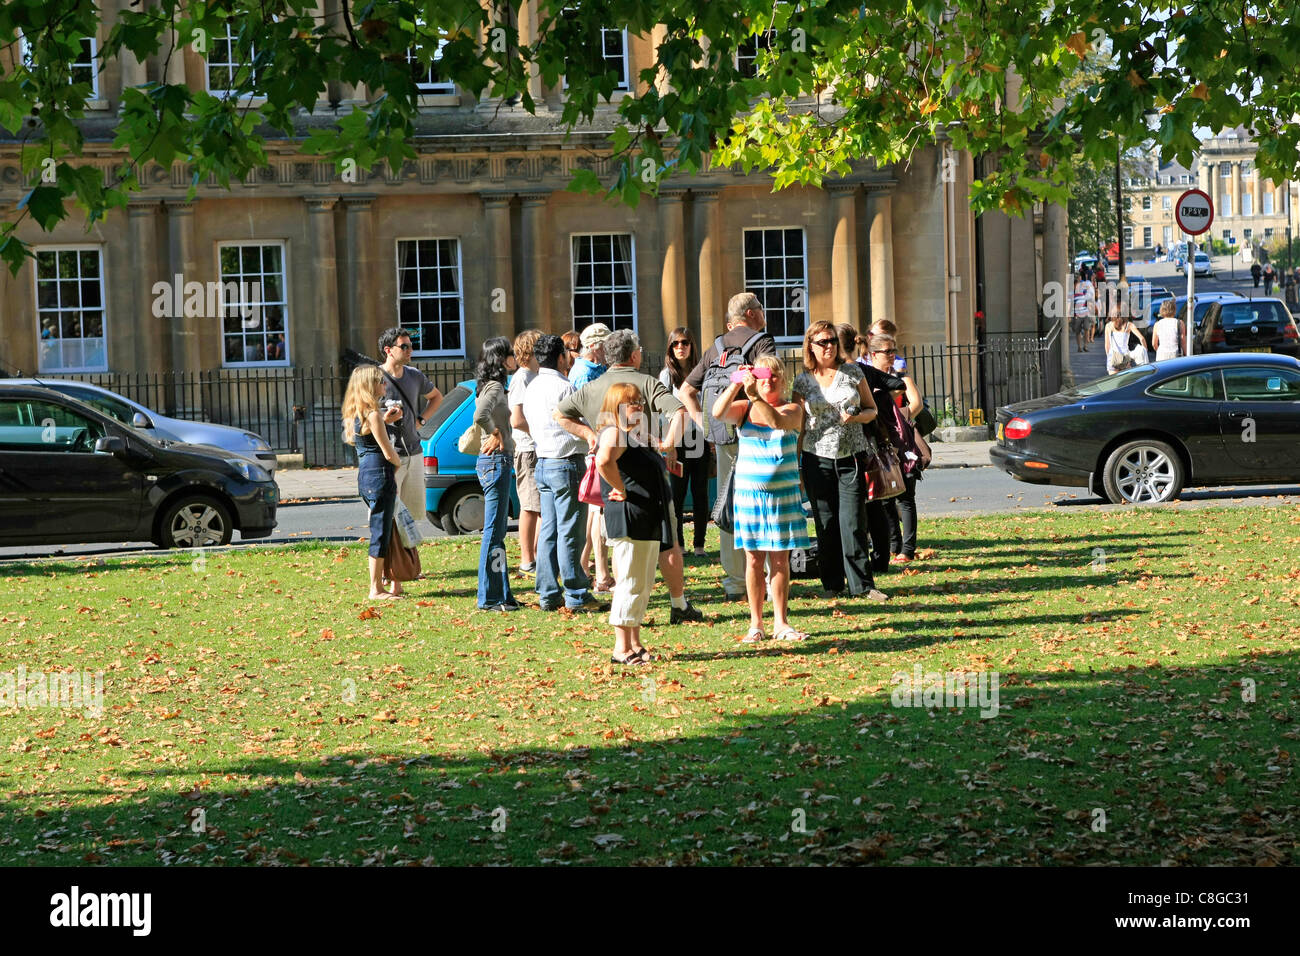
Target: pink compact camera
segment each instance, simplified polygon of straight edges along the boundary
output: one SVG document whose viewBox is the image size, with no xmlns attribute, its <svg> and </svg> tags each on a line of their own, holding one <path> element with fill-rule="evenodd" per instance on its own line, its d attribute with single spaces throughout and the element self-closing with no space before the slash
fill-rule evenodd
<svg viewBox="0 0 1300 956">
<path fill-rule="evenodd" d="M 747 371 L 752 373 L 755 379 L 762 380 L 770 379 L 772 376 L 772 370 L 767 367 L 757 367 L 743 366 L 732 372 L 730 380 L 733 383 L 741 383 L 744 379 L 744 373 Z"/>
</svg>

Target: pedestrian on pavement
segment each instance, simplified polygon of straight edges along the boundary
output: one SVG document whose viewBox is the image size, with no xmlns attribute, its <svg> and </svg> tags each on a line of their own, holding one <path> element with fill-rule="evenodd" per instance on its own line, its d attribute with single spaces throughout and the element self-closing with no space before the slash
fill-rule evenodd
<svg viewBox="0 0 1300 956">
<path fill-rule="evenodd" d="M 598 432 L 596 462 L 601 485 L 609 541 L 612 549 L 615 581 L 609 619 L 616 635 L 611 660 L 615 664 L 640 665 L 652 660 L 650 652 L 640 642 L 640 631 L 654 584 L 656 566 L 662 547 L 673 547 L 677 532 L 671 519 L 671 493 L 664 459 L 654 448 L 646 399 L 635 384 L 623 381 L 607 389 L 597 423 Z"/>
<path fill-rule="evenodd" d="M 775 340 L 766 331 L 765 311 L 757 296 L 749 292 L 741 292 L 731 297 L 727 306 L 726 332 L 712 343 L 679 390 L 681 398 L 695 424 L 704 430 L 716 454 L 718 488 L 723 488 L 734 465 L 738 441 L 732 428 L 710 427 L 705 414 L 711 414 L 711 406 L 725 389 L 717 387 L 725 369 L 739 363 L 751 364 L 763 355 L 776 355 Z M 723 589 L 728 601 L 745 598 L 747 585 L 744 554 L 735 547 L 733 534 L 720 530 L 720 559 L 724 574 Z M 715 390 L 701 401 L 706 375 L 710 378 Z"/>
<path fill-rule="evenodd" d="M 1095 289 L 1088 276 L 1087 266 L 1083 266 L 1073 292 L 1072 303 L 1073 317 L 1070 323 L 1070 331 L 1076 342 L 1076 352 L 1088 352 L 1084 337 L 1093 323 L 1096 312 L 1096 302 Z"/>
<path fill-rule="evenodd" d="M 861 465 L 862 457 L 876 450 L 862 426 L 875 420 L 878 412 L 861 368 L 856 362 L 845 362 L 838 333 L 828 321 L 811 322 L 804 336 L 803 370 L 793 382 L 793 401 L 802 405 L 804 414 L 801 448 L 802 475 L 812 510 L 818 545 L 819 573 L 826 596 L 840 596 L 846 588 L 851 596 L 869 594 L 877 601 L 885 596 L 876 590 L 871 570 L 870 546 L 865 527 L 865 485 Z"/>
<path fill-rule="evenodd" d="M 903 564 L 915 561 L 918 523 L 915 493 L 917 483 L 931 455 L 928 445 L 911 424 L 915 416 L 925 406 L 919 390 L 910 376 L 894 371 L 894 360 L 896 356 L 896 342 L 891 336 L 874 336 L 870 343 L 870 353 L 874 369 L 883 375 L 894 374 L 903 381 L 903 393 L 889 393 L 889 404 L 878 409 L 878 419 L 898 448 L 904 475 L 904 494 L 880 502 L 888 521 L 891 561 Z"/>
<path fill-rule="evenodd" d="M 1271 295 L 1271 289 L 1276 277 L 1276 271 L 1272 263 L 1268 262 L 1263 268 L 1264 292 L 1265 296 Z"/>
<path fill-rule="evenodd" d="M 1284 299 L 1289 309 L 1294 312 L 1297 306 L 1298 298 L 1300 298 L 1300 283 L 1294 274 L 1287 274 L 1285 280 L 1284 295 Z"/>
<path fill-rule="evenodd" d="M 536 585 L 542 610 L 555 610 L 562 604 L 572 610 L 584 609 L 589 602 L 590 581 L 580 559 L 583 538 L 582 507 L 578 497 L 579 485 L 584 471 L 588 444 L 566 431 L 555 419 L 554 415 L 561 401 L 574 393 L 566 374 L 571 366 L 560 336 L 543 333 L 535 343 L 534 352 L 539 364 L 538 376 L 525 388 L 523 411 L 537 454 L 536 478 L 541 506 Z"/>
<path fill-rule="evenodd" d="M 605 357 L 609 364 L 608 371 L 598 379 L 564 398 L 557 406 L 556 421 L 571 435 L 584 442 L 594 453 L 597 437 L 596 428 L 608 389 L 619 383 L 635 384 L 649 406 L 651 434 L 659 451 L 666 454 L 670 467 L 675 460 L 677 447 L 683 435 L 687 414 L 682 404 L 659 379 L 639 370 L 643 357 L 639 339 L 631 330 L 617 330 L 605 340 Z M 670 595 L 670 624 L 703 621 L 703 614 L 688 601 L 684 589 L 684 560 L 674 527 L 673 544 L 659 551 L 659 565 Z M 667 432 L 660 436 L 658 422 L 668 419 Z"/>
<path fill-rule="evenodd" d="M 610 334 L 610 330 L 604 323 L 592 323 L 583 330 L 579 338 L 581 351 L 574 361 L 568 376 L 575 391 L 603 375 L 607 369 L 603 344 Z M 614 585 L 614 580 L 610 573 L 602 526 L 602 510 L 598 505 L 585 505 L 585 537 L 581 557 L 582 565 L 590 575 L 593 553 L 595 580 L 594 590 L 599 593 L 608 593 Z"/>
<path fill-rule="evenodd" d="M 703 431 L 688 417 L 676 455 L 681 474 L 674 472 L 669 475 L 679 545 L 684 549 L 684 504 L 687 491 L 691 493 L 693 505 L 693 547 L 695 556 L 703 556 L 710 513 L 708 490 L 710 455 Z M 678 327 L 670 333 L 664 367 L 659 376 L 661 382 L 672 390 L 672 395 L 680 401 L 680 388 L 700 359 L 693 335 L 687 327 Z"/>
<path fill-rule="evenodd" d="M 400 463 L 400 457 L 389 434 L 388 426 L 398 423 L 403 413 L 399 406 L 385 408 L 381 406 L 385 393 L 385 378 L 378 366 L 368 364 L 357 367 L 351 374 L 342 405 L 344 441 L 355 447 L 358 458 L 358 491 L 369 512 L 369 600 L 392 600 L 403 596 L 401 583 L 394 580 L 391 594 L 383 585 L 384 563 L 393 534 L 398 487 L 395 476 Z"/>
<path fill-rule="evenodd" d="M 799 472 L 799 437 L 805 415 L 802 401 L 787 400 L 788 379 L 784 364 L 777 356 L 765 355 L 741 371 L 741 381 L 729 385 L 709 410 L 714 417 L 735 424 L 738 437 L 733 494 L 733 521 L 736 547 L 746 554 L 746 587 L 751 621 L 744 641 L 749 643 L 766 640 L 763 612 L 766 595 L 770 593 L 773 607 L 773 639 L 799 641 L 809 636 L 789 624 L 790 550 L 808 549 L 807 522 L 802 506 Z M 823 321 L 823 337 L 836 338 Z"/>
<path fill-rule="evenodd" d="M 1183 323 L 1176 318 L 1176 301 L 1171 298 L 1163 301 L 1160 306 L 1159 317 L 1152 330 L 1152 346 L 1155 351 L 1155 361 L 1159 362 L 1177 357 L 1182 354 L 1185 338 Z"/>
<path fill-rule="evenodd" d="M 1117 306 L 1111 309 L 1111 315 L 1105 330 L 1105 339 L 1107 351 L 1107 366 L 1108 374 L 1113 374 L 1135 366 L 1140 358 L 1145 363 L 1147 353 L 1145 336 L 1133 326 L 1129 317 Z M 1131 337 L 1136 337 L 1140 344 L 1136 346 L 1130 346 Z"/>
<path fill-rule="evenodd" d="M 523 411 L 523 402 L 526 389 L 540 370 L 533 350 L 541 334 L 538 330 L 528 329 L 516 336 L 513 345 L 518 371 L 509 379 L 508 402 L 510 410 L 510 422 L 515 449 L 513 464 L 520 510 L 518 528 L 521 554 L 520 573 L 536 574 L 536 552 L 541 506 L 536 481 L 536 451 Z"/>
<path fill-rule="evenodd" d="M 518 368 L 511 341 L 502 335 L 487 339 L 483 344 L 476 370 L 476 401 L 473 421 L 481 429 L 484 436 L 476 463 L 476 474 L 484 496 L 484 515 L 479 558 L 477 602 L 479 610 L 512 611 L 520 608 L 511 593 L 505 540 L 508 523 L 513 458 L 515 450 L 510 423 L 510 413 L 506 387 L 507 377 Z"/>
<path fill-rule="evenodd" d="M 1250 273 L 1253 280 L 1253 287 L 1258 288 L 1260 284 L 1262 273 L 1262 268 L 1259 262 L 1256 261 L 1251 264 Z"/>
<path fill-rule="evenodd" d="M 396 476 L 399 497 L 416 522 L 426 518 L 426 492 L 424 480 L 423 451 L 419 431 L 438 408 L 443 398 L 441 391 L 417 368 L 411 364 L 413 346 L 410 331 L 399 327 L 385 329 L 378 339 L 379 350 L 384 359 L 382 366 L 388 399 L 400 402 L 403 409 L 396 445 L 401 461 Z"/>
</svg>

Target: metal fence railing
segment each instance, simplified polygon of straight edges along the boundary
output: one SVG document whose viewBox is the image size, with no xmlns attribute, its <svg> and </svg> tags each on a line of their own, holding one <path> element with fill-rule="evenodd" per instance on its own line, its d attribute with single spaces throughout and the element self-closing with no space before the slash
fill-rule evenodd
<svg viewBox="0 0 1300 956">
<path fill-rule="evenodd" d="M 341 441 L 341 404 L 351 366 L 241 369 L 215 369 L 192 372 L 46 374 L 46 378 L 75 378 L 105 387 L 166 416 L 230 425 L 258 433 L 279 453 L 302 454 L 307 467 L 337 467 L 355 464 L 355 452 Z M 1062 376 L 1058 327 L 1044 335 L 998 337 L 980 344 L 915 346 L 903 351 L 910 373 L 937 417 L 948 411 L 962 425 L 969 421 L 971 409 L 981 409 L 986 423 L 992 423 L 997 407 L 1059 391 Z M 418 366 L 444 394 L 475 374 L 473 361 L 455 360 L 422 364 Z M 794 374 L 802 367 L 800 348 L 780 350 Z M 646 354 L 642 369 L 656 375 L 662 367 L 662 355 Z"/>
</svg>

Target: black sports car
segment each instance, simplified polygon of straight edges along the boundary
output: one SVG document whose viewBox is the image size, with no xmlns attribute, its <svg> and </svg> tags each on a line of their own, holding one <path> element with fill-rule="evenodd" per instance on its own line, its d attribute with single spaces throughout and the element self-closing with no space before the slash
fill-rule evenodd
<svg viewBox="0 0 1300 956">
<path fill-rule="evenodd" d="M 1300 359 L 1276 354 L 1225 353 L 1179 358 L 1136 367 L 1053 395 L 1000 408 L 996 420 L 997 443 L 989 452 L 995 466 L 1026 482 L 1084 487 L 1117 503 L 1153 503 L 1173 500 L 1184 486 L 1216 486 L 1300 482 Z"/>
</svg>

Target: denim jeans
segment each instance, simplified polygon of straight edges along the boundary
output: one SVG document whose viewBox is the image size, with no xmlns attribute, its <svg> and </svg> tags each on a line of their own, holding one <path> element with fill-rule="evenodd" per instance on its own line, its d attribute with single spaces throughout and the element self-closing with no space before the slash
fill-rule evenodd
<svg viewBox="0 0 1300 956">
<path fill-rule="evenodd" d="M 563 595 L 563 604 L 572 608 L 581 606 L 585 601 L 590 581 L 579 560 L 585 537 L 584 519 L 587 511 L 578 498 L 579 485 L 585 470 L 585 455 L 576 455 L 568 458 L 537 458 L 536 479 L 541 500 L 541 515 L 537 553 L 536 589 L 543 609 L 557 608 Z M 561 578 L 565 584 L 562 591 L 560 583 Z"/>
<path fill-rule="evenodd" d="M 378 451 L 359 452 L 358 471 L 358 492 L 369 511 L 369 556 L 375 558 L 385 557 L 393 529 L 398 489 L 395 477 L 395 468 Z"/>
<path fill-rule="evenodd" d="M 479 455 L 476 462 L 476 472 L 484 497 L 484 515 L 479 560 L 477 602 L 480 609 L 515 603 L 511 591 L 504 543 L 508 521 L 510 486 L 512 474 L 510 460 L 503 454 Z"/>
</svg>

